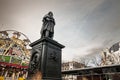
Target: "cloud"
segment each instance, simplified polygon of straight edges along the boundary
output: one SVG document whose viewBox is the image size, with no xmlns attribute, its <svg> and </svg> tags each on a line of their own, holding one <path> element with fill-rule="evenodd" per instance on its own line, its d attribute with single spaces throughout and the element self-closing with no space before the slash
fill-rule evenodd
<svg viewBox="0 0 120 80">
<path fill-rule="evenodd" d="M 66 60 L 72 60 L 73 57 L 77 55 L 77 56 L 81 56 L 91 54 L 97 53 L 103 48 L 108 47 L 113 44 L 119 41 L 120 41 L 119 32 L 120 34 L 120 22 L 119 24 L 120 18 L 120 14 L 119 16 L 120 10 L 120 0 L 50 0 L 52 1 L 44 0 L 17 0 L 0 0 L 0 28 L 1 30 L 10 29 L 14 29 L 19 31 L 27 35 L 31 41 L 32 42 L 40 38 L 40 31 L 42 24 L 42 19 L 45 14 L 49 11 L 53 11 L 56 22 L 54 39 L 59 42 L 66 46 L 66 47 L 63 51 L 63 59 Z"/>
</svg>

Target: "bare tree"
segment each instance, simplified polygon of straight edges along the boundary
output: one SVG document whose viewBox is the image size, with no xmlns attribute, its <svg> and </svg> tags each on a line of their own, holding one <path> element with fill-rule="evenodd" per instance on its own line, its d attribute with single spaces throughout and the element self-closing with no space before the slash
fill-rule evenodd
<svg viewBox="0 0 120 80">
<path fill-rule="evenodd" d="M 91 64 L 93 64 L 95 66 L 100 66 L 102 60 L 102 56 L 101 58 L 100 54 L 98 54 L 91 57 Z"/>
<path fill-rule="evenodd" d="M 73 58 L 73 60 L 83 64 L 86 65 L 83 67 L 94 67 L 92 66 L 96 67 L 94 66 L 100 66 L 100 65 L 102 61 L 102 57 L 100 53 L 96 53 L 98 54 L 95 54 L 83 56 L 79 57 L 81 56 L 75 56 L 77 57 Z"/>
<path fill-rule="evenodd" d="M 84 57 L 77 57 L 73 59 L 73 60 L 78 62 L 84 65 L 84 67 L 87 67 L 90 61 L 90 58 L 86 56 L 82 56 Z"/>
</svg>

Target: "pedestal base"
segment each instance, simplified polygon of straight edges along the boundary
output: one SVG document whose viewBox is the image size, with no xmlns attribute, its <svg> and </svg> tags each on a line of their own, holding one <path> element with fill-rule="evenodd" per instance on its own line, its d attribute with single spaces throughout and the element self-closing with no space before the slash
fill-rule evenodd
<svg viewBox="0 0 120 80">
<path fill-rule="evenodd" d="M 53 40 L 50 38 L 44 38 L 40 39 L 36 41 L 29 45 L 32 47 L 32 54 L 29 67 L 28 77 L 32 74 L 36 74 L 36 71 L 40 71 L 42 74 L 42 80 L 62 80 L 61 77 L 61 49 L 65 47 L 64 46 L 60 44 L 54 40 Z"/>
</svg>

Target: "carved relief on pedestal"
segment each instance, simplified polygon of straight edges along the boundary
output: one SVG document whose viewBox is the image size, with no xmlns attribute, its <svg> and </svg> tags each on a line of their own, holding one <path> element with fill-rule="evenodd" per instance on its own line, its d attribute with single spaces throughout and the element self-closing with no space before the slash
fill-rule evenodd
<svg viewBox="0 0 120 80">
<path fill-rule="evenodd" d="M 33 48 L 32 50 L 32 54 L 29 66 L 29 72 L 33 74 L 37 72 L 39 67 L 40 62 L 41 50 L 42 46 L 38 46 L 40 47 L 36 49 Z"/>
<path fill-rule="evenodd" d="M 57 61 L 57 54 L 54 50 L 51 54 L 50 52 L 50 57 L 49 58 L 54 61 Z"/>
</svg>

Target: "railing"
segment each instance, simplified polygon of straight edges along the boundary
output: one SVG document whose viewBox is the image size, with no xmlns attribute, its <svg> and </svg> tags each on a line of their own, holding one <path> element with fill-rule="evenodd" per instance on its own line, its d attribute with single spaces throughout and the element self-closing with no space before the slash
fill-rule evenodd
<svg viewBox="0 0 120 80">
<path fill-rule="evenodd" d="M 63 79 L 64 80 L 120 80 L 120 65 L 111 65 L 109 66 L 103 66 L 99 67 L 87 68 L 82 69 L 70 70 L 62 71 Z M 75 77 L 76 75 L 76 79 Z"/>
</svg>

